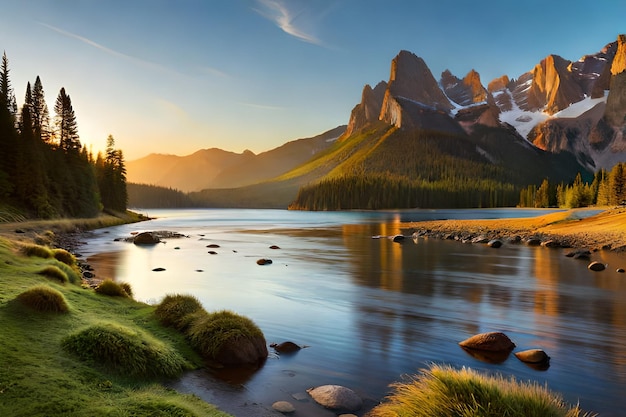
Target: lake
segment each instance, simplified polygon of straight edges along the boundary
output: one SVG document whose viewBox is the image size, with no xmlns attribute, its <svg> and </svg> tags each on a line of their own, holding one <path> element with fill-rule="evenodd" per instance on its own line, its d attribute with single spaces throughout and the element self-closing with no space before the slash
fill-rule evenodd
<svg viewBox="0 0 626 417">
<path fill-rule="evenodd" d="M 358 392 L 370 407 L 389 393 L 388 385 L 435 363 L 463 367 L 535 381 L 562 395 L 567 403 L 580 403 L 581 408 L 608 416 L 624 415 L 626 401 L 626 275 L 615 272 L 617 267 L 626 267 L 626 255 L 596 251 L 591 258 L 610 265 L 604 272 L 587 271 L 587 262 L 565 257 L 565 250 L 507 244 L 497 250 L 484 245 L 432 239 L 406 239 L 401 243 L 372 236 L 390 236 L 400 233 L 403 222 L 451 218 L 499 218 L 537 216 L 547 211 L 512 209 L 454 210 L 413 210 L 393 212 L 309 212 L 274 210 L 207 209 L 203 210 L 158 210 L 142 211 L 156 220 L 93 231 L 78 251 L 95 266 L 97 275 L 131 283 L 136 300 L 157 304 L 165 294 L 193 294 L 208 311 L 227 309 L 252 318 L 264 333 L 268 343 L 288 340 L 308 347 L 290 356 L 271 354 L 263 367 L 252 374 L 194 372 L 175 386 L 219 403 L 214 389 L 222 389 L 221 398 L 269 407 L 274 401 L 287 400 L 299 407 L 298 397 L 310 387 L 327 384 L 344 385 Z M 500 364 L 481 361 L 462 350 L 457 343 L 475 334 L 490 331 L 504 331 L 517 345 L 516 351 L 541 347 L 552 357 L 548 370 L 536 370 L 519 361 L 513 354 Z M 113 240 L 144 230 L 171 230 L 188 236 L 148 248 Z M 257 266 L 258 258 L 272 258 L 272 265 Z M 208 249 L 208 244 L 217 244 L 220 248 Z M 302 402 L 303 409 L 314 405 Z"/>
</svg>

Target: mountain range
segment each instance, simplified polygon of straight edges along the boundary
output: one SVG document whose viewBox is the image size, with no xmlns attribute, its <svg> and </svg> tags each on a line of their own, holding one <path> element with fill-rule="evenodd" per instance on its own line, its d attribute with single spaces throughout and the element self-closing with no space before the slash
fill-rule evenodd
<svg viewBox="0 0 626 417">
<path fill-rule="evenodd" d="M 227 206 L 269 206 L 284 207 L 292 201 L 301 187 L 328 179 L 352 175 L 389 174 L 427 181 L 450 181 L 450 170 L 419 159 L 422 152 L 429 151 L 434 159 L 446 160 L 460 169 L 454 175 L 467 175 L 468 162 L 486 178 L 518 186 L 539 183 L 542 178 L 569 182 L 579 172 L 590 173 L 626 160 L 626 35 L 619 35 L 617 39 L 596 52 L 572 62 L 557 55 L 548 55 L 531 70 L 513 80 L 505 75 L 483 85 L 478 72 L 472 70 L 462 79 L 445 70 L 437 81 L 422 58 L 408 51 L 401 51 L 392 59 L 389 79 L 374 86 L 365 85 L 359 102 L 352 111 L 347 124 L 330 130 L 318 136 L 289 142 L 278 148 L 256 155 L 248 151 L 238 154 L 217 149 L 202 150 L 185 157 L 155 154 L 127 163 L 128 182 L 147 183 L 194 193 L 197 199 L 208 205 Z"/>
</svg>

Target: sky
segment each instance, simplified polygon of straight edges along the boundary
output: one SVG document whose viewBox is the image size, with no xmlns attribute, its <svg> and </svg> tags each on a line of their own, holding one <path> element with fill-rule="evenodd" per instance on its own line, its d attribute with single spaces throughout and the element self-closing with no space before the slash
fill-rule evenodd
<svg viewBox="0 0 626 417">
<path fill-rule="evenodd" d="M 425 60 L 437 80 L 446 68 L 462 79 L 472 68 L 480 73 L 483 85 L 504 74 L 515 79 L 552 53 L 574 61 L 586 54 L 594 53 L 626 31 L 626 0 L 511 1 L 507 0 L 86 0 L 6 0 L 0 15 L 0 48 L 8 57 L 11 83 L 20 107 L 23 103 L 27 83 L 40 76 L 51 116 L 57 96 L 62 86 L 71 97 L 81 142 L 95 153 L 105 148 L 108 135 L 114 136 L 116 148 L 122 149 L 127 162 L 154 153 L 187 155 L 201 149 L 218 148 L 238 153 L 248 149 L 258 154 L 299 138 L 311 137 L 348 122 L 352 108 L 359 103 L 364 85 L 388 80 L 391 61 L 401 49 L 411 51 Z"/>
</svg>

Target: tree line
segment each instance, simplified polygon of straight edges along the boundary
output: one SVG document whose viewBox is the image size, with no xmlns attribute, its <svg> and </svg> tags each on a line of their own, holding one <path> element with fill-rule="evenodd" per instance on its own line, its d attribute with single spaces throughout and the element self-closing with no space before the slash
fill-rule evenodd
<svg viewBox="0 0 626 417">
<path fill-rule="evenodd" d="M 323 180 L 318 183 L 300 188 L 295 200 L 289 207 L 290 209 L 307 210 L 381 209 L 398 208 L 460 208 L 475 207 L 479 208 L 498 207 L 514 205 L 518 195 L 518 189 L 511 184 L 485 179 L 449 179 L 434 181 L 419 179 L 412 180 L 407 177 L 388 173 L 374 173 L 358 176 L 347 175 Z"/>
<path fill-rule="evenodd" d="M 96 157 L 81 144 L 76 117 L 69 94 L 61 87 L 56 99 L 51 120 L 41 80 L 38 75 L 33 84 L 27 83 L 23 105 L 19 110 L 11 84 L 8 60 L 4 52 L 0 66 L 0 206 L 16 208 L 33 217 L 42 218 L 73 217 L 94 217 L 104 210 L 125 211 L 127 206 L 126 171 L 123 152 L 115 147 L 114 138 L 109 134 L 105 154 L 99 153 Z"/>
<path fill-rule="evenodd" d="M 521 190 L 519 207 L 534 207 L 541 208 L 554 206 L 569 208 L 585 207 L 593 205 L 602 206 L 626 205 L 626 163 L 617 163 L 610 171 L 603 169 L 597 171 L 592 182 L 585 182 L 579 173 L 572 184 L 552 184 L 545 178 L 539 187 L 531 185 Z"/>
</svg>

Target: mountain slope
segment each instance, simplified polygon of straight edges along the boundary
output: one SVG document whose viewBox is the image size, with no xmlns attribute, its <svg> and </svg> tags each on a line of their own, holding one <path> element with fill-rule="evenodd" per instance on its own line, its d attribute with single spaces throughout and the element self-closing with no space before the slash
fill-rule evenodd
<svg viewBox="0 0 626 417">
<path fill-rule="evenodd" d="M 345 126 L 339 126 L 314 137 L 290 141 L 275 149 L 256 155 L 248 150 L 240 154 L 215 148 L 202 150 L 187 156 L 153 154 L 127 163 L 127 180 L 132 183 L 156 185 L 188 192 L 211 188 L 226 188 L 239 187 L 267 180 L 290 170 L 326 148 L 345 131 Z"/>
<path fill-rule="evenodd" d="M 579 171 L 588 179 L 592 171 L 626 159 L 626 36 L 620 35 L 616 41 L 608 44 L 601 50 L 573 62 L 552 54 L 515 80 L 505 76 L 492 80 L 486 89 L 481 83 L 479 74 L 472 69 L 462 80 L 447 71 L 436 81 L 423 59 L 408 51 L 401 51 L 391 62 L 389 79 L 363 89 L 360 102 L 353 108 L 345 132 L 335 141 L 342 128 L 302 141 L 294 141 L 260 155 L 234 156 L 234 163 L 225 156 L 216 174 L 204 182 L 212 188 L 191 194 L 193 199 L 200 205 L 238 207 L 284 207 L 296 198 L 293 208 L 390 208 L 405 207 L 510 205 L 516 203 L 520 189 L 548 178 L 552 184 L 572 181 Z"/>
</svg>

